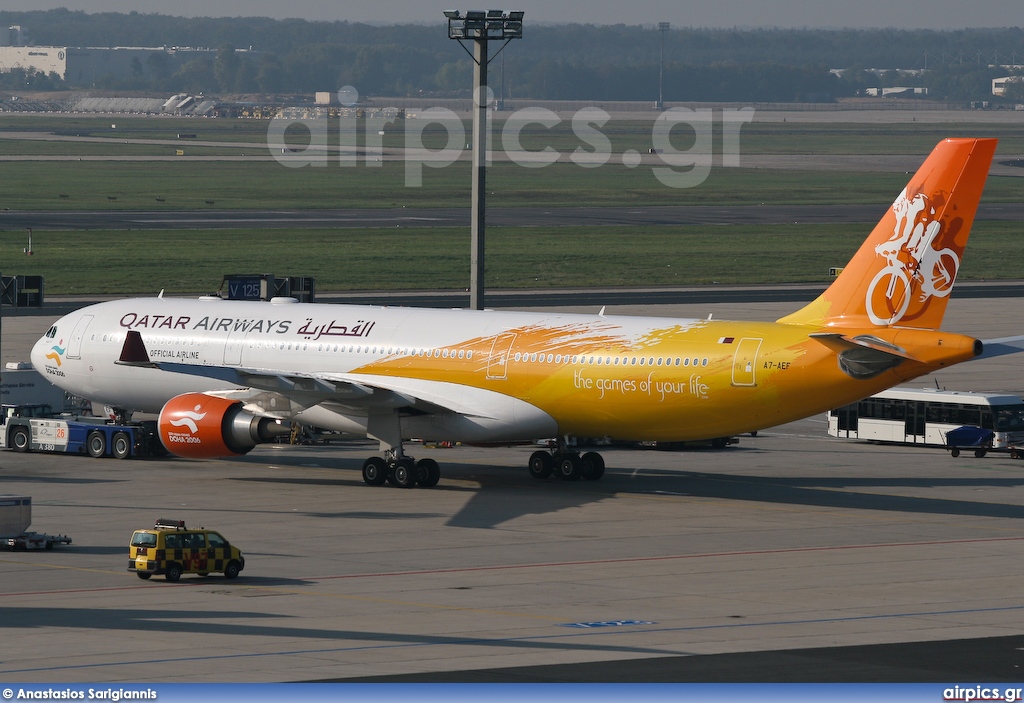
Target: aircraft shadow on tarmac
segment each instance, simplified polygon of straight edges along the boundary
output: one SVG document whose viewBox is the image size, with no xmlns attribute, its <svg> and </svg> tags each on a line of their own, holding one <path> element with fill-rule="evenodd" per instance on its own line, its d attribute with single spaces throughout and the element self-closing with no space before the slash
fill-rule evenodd
<svg viewBox="0 0 1024 703">
<path fill-rule="evenodd" d="M 215 635 L 316 640 L 324 643 L 333 642 L 340 643 L 335 647 L 320 646 L 306 651 L 338 651 L 342 649 L 363 649 L 369 646 L 418 646 L 447 645 L 564 652 L 568 650 L 597 653 L 640 654 L 670 654 L 675 652 L 653 647 L 621 646 L 586 643 L 573 638 L 531 639 L 467 637 L 393 632 L 299 627 L 288 625 L 289 616 L 255 610 L 201 610 L 194 608 L 157 609 L 151 608 L 62 608 L 49 605 L 45 607 L 0 607 L 0 621 L 9 634 L 18 629 L 57 628 L 80 628 L 97 631 L 145 632 L 155 637 L 160 634 Z M 186 652 L 177 660 L 200 659 L 216 659 L 216 655 Z M 230 590 L 244 585 L 240 576 L 238 582 L 224 588 Z M 4 662 L 0 661 L 0 673 L 9 673 Z M 302 650 L 296 648 L 282 653 L 301 654 Z M 116 664 L 146 663 L 118 660 Z M 161 657 L 160 661 L 165 664 L 169 658 Z"/>
<path fill-rule="evenodd" d="M 609 468 L 601 482 L 565 482 L 554 479 L 539 481 L 528 476 L 526 470 L 448 461 L 443 464 L 446 479 L 477 482 L 477 487 L 442 482 L 431 490 L 415 489 L 419 495 L 441 492 L 469 493 L 469 500 L 446 522 L 446 526 L 490 529 L 528 514 L 548 514 L 593 503 L 623 494 L 680 496 L 843 509 L 1024 519 L 1024 505 L 1017 504 L 896 495 L 881 491 L 903 488 L 1012 488 L 1024 486 L 1024 479 L 980 475 L 972 478 L 931 476 L 926 478 L 845 476 L 837 473 L 810 477 L 770 477 L 740 474 L 656 469 L 627 466 L 638 456 L 607 452 Z M 361 490 L 405 490 L 392 487 L 367 487 L 362 481 L 358 464 L 341 459 L 336 467 L 344 472 L 352 471 L 352 479 L 260 478 L 242 478 L 236 480 L 346 486 Z M 322 517 L 403 518 L 438 517 L 442 514 L 394 512 L 383 513 L 362 512 L 315 514 Z M 730 448 L 722 450 L 707 450 L 709 454 L 721 452 L 760 451 Z M 615 461 L 628 458 L 623 466 Z"/>
<path fill-rule="evenodd" d="M 125 545 L 109 546 L 94 545 L 90 546 L 72 543 L 71 545 L 60 547 L 60 552 L 71 552 L 84 555 L 121 556 L 127 559 L 129 550 Z"/>
<path fill-rule="evenodd" d="M 73 484 L 86 485 L 124 482 L 120 479 L 103 479 L 62 476 L 18 475 L 4 473 L 0 475 L 0 485 L 7 482 L 18 483 L 61 484 Z"/>
</svg>

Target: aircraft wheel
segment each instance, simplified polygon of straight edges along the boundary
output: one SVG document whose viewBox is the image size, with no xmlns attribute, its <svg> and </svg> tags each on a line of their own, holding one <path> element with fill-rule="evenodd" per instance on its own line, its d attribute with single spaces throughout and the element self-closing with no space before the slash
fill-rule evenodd
<svg viewBox="0 0 1024 703">
<path fill-rule="evenodd" d="M 575 481 L 581 478 L 583 473 L 583 463 L 578 455 L 572 454 L 567 454 L 562 456 L 558 462 L 558 472 L 559 478 L 568 481 Z"/>
<path fill-rule="evenodd" d="M 537 479 L 546 479 L 552 475 L 554 467 L 554 460 L 548 452 L 538 451 L 532 454 L 528 463 L 528 468 L 531 476 Z"/>
<path fill-rule="evenodd" d="M 389 473 L 389 478 L 394 485 L 403 488 L 411 488 L 416 485 L 418 472 L 414 463 L 411 459 L 404 458 L 398 461 L 394 467 Z"/>
<path fill-rule="evenodd" d="M 440 470 L 439 466 L 435 460 L 427 458 L 421 460 L 416 463 L 416 469 L 417 483 L 420 487 L 429 488 L 436 486 L 440 478 Z"/>
<path fill-rule="evenodd" d="M 101 432 L 96 431 L 91 433 L 87 439 L 87 451 L 90 457 L 99 458 L 105 456 L 106 452 L 106 436 Z"/>
<path fill-rule="evenodd" d="M 367 485 L 376 486 L 380 486 L 386 481 L 388 472 L 386 463 L 381 457 L 371 457 L 364 462 L 362 470 L 363 480 Z"/>
<path fill-rule="evenodd" d="M 583 479 L 594 481 L 599 480 L 603 477 L 605 470 L 605 464 L 603 458 L 599 453 L 593 452 L 588 452 L 582 455 L 581 460 L 583 465 L 582 474 Z"/>
<path fill-rule="evenodd" d="M 131 441 L 129 435 L 124 432 L 116 432 L 112 439 L 112 455 L 118 459 L 128 459 L 131 455 Z"/>
</svg>

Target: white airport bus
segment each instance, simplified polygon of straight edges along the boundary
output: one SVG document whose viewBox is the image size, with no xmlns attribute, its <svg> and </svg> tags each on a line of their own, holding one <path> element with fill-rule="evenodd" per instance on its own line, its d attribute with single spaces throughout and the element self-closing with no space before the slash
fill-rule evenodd
<svg viewBox="0 0 1024 703">
<path fill-rule="evenodd" d="M 887 442 L 942 446 L 946 446 L 946 433 L 962 426 L 971 426 L 995 432 L 992 449 L 1005 449 L 1012 444 L 1024 444 L 1024 398 L 1007 394 L 952 391 L 923 388 L 895 387 L 860 401 L 828 412 L 828 433 L 835 437 Z"/>
</svg>

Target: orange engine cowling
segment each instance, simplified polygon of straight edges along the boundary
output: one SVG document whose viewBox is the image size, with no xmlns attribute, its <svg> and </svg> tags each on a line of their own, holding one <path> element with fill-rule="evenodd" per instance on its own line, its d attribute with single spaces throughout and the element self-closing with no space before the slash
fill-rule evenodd
<svg viewBox="0 0 1024 703">
<path fill-rule="evenodd" d="M 245 454 L 258 444 L 273 441 L 276 437 L 290 432 L 290 425 L 274 418 L 257 416 L 243 410 L 242 402 L 199 393 L 186 393 L 173 398 L 165 404 L 159 416 L 158 428 L 161 441 L 168 451 L 178 456 L 190 458 L 210 458 Z"/>
</svg>

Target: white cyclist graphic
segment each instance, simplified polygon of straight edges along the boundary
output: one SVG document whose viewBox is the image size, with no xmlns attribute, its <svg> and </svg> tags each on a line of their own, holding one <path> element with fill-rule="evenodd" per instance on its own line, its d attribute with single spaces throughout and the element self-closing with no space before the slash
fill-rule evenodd
<svg viewBox="0 0 1024 703">
<path fill-rule="evenodd" d="M 871 321 L 878 325 L 891 325 L 901 320 L 908 310 L 914 289 L 919 291 L 919 302 L 923 303 L 932 296 L 945 297 L 951 292 L 960 263 L 957 253 L 949 248 L 935 249 L 935 241 L 942 228 L 942 223 L 936 219 L 936 211 L 924 194 L 903 192 L 892 205 L 896 220 L 893 237 L 875 247 L 876 253 L 886 259 L 887 265 L 876 274 L 868 287 L 866 298 L 866 310 Z"/>
<path fill-rule="evenodd" d="M 183 412 L 181 418 L 168 421 L 171 425 L 178 428 L 187 427 L 192 434 L 196 434 L 198 430 L 197 422 L 205 418 L 206 413 L 199 413 L 201 406 L 197 404 L 192 412 Z"/>
</svg>

